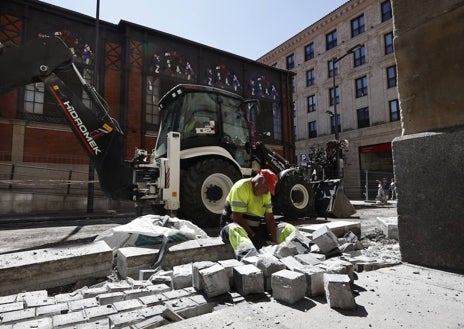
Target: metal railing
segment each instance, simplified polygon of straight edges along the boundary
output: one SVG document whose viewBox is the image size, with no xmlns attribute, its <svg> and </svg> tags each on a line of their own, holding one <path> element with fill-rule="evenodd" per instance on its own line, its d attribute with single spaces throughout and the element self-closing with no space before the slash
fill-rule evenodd
<svg viewBox="0 0 464 329">
<path fill-rule="evenodd" d="M 92 181 L 88 181 L 88 172 L 83 170 L 58 168 L 47 166 L 32 165 L 9 163 L 0 163 L 0 190 L 18 191 L 41 192 L 47 192 L 68 195 L 87 195 L 88 183 L 95 183 L 98 187 L 98 180 Z M 102 193 L 99 189 L 98 193 Z"/>
</svg>

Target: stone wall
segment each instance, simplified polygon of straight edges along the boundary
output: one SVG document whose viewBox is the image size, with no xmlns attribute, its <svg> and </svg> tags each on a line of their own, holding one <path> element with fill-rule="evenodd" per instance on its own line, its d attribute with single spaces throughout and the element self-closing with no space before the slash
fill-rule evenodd
<svg viewBox="0 0 464 329">
<path fill-rule="evenodd" d="M 403 261 L 426 266 L 464 272 L 464 204 L 464 176 L 462 168 L 464 161 L 464 95 L 462 91 L 464 84 L 464 3 L 460 0 L 392 0 L 394 18 L 395 54 L 397 62 L 398 86 L 402 119 L 402 136 L 393 140 L 393 158 L 395 175 L 399 190 L 398 205 L 398 222 L 400 245 Z"/>
</svg>

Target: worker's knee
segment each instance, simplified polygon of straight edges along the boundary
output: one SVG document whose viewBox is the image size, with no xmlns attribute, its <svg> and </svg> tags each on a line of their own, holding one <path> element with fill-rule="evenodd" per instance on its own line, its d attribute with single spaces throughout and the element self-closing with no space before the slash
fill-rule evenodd
<svg viewBox="0 0 464 329">
<path fill-rule="evenodd" d="M 231 245 L 238 260 L 253 254 L 257 254 L 257 251 L 247 233 L 245 229 L 241 226 L 235 223 L 232 223 L 227 225 L 221 230 L 220 234 L 223 242 Z"/>
<path fill-rule="evenodd" d="M 291 224 L 283 222 L 282 222 L 277 225 L 277 243 L 280 243 L 284 241 L 291 234 L 296 231 L 296 228 Z"/>
</svg>

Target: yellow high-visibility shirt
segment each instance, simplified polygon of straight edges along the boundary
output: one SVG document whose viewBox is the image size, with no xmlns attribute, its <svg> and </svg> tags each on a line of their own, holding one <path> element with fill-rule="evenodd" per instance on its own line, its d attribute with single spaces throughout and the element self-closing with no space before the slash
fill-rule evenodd
<svg viewBox="0 0 464 329">
<path fill-rule="evenodd" d="M 272 206 L 271 195 L 269 192 L 263 195 L 257 196 L 253 193 L 251 178 L 245 178 L 238 181 L 233 185 L 227 198 L 227 200 L 231 207 L 232 212 L 235 212 L 253 215 L 254 216 L 263 217 L 265 213 L 272 213 Z"/>
</svg>

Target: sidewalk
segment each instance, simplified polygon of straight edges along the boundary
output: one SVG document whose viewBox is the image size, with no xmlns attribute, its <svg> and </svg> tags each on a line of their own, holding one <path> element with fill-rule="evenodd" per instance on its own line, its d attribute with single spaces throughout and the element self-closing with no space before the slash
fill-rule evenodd
<svg viewBox="0 0 464 329">
<path fill-rule="evenodd" d="M 277 302 L 273 299 L 256 301 L 249 301 L 220 309 L 208 314 L 164 326 L 165 329 L 216 328 L 251 328 L 255 329 L 266 328 L 296 329 L 311 328 L 341 328 L 354 329 L 363 328 L 390 329 L 403 328 L 439 329 L 451 328 L 455 329 L 464 328 L 464 276 L 408 264 L 404 264 L 369 272 L 360 272 L 353 288 L 357 309 L 353 311 L 347 311 L 332 309 L 328 306 L 324 298 L 306 298 L 293 305 L 284 305 Z"/>
</svg>

